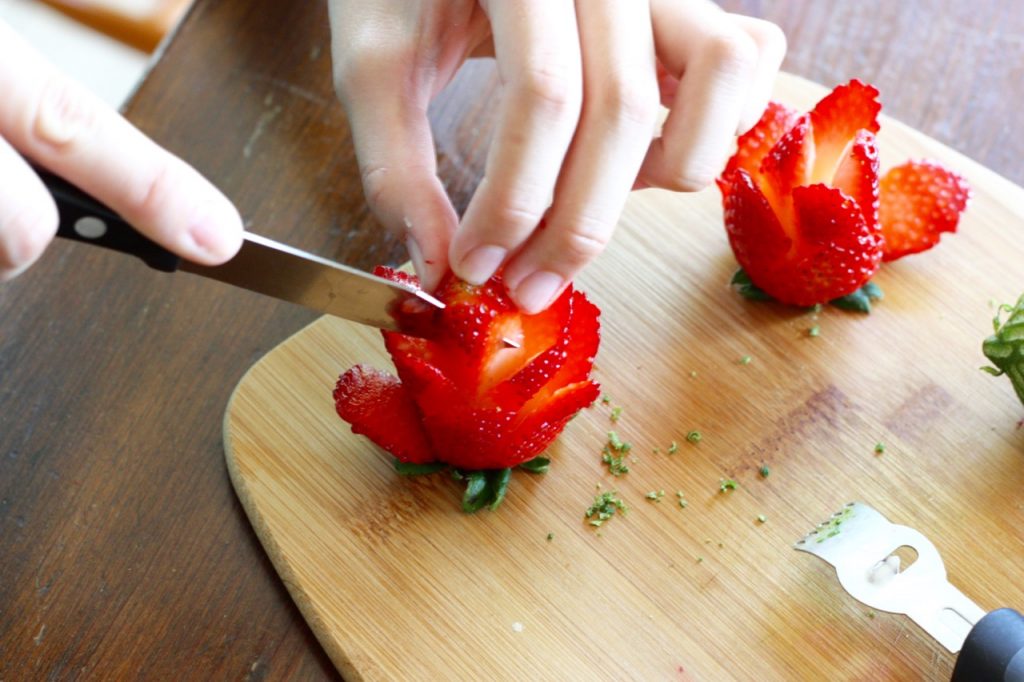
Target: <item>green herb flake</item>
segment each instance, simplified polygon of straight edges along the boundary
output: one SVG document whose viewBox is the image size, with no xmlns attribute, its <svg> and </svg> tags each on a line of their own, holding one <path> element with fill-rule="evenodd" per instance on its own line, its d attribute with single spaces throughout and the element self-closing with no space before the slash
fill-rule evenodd
<svg viewBox="0 0 1024 682">
<path fill-rule="evenodd" d="M 630 470 L 629 466 L 625 459 L 625 455 L 621 454 L 615 454 L 606 446 L 602 453 L 602 462 L 608 465 L 609 472 L 616 476 L 619 476 L 628 473 Z"/>
<path fill-rule="evenodd" d="M 874 447 L 874 451 L 877 455 L 881 455 L 885 452 L 886 448 L 885 444 L 882 442 L 877 442 Z"/>
<path fill-rule="evenodd" d="M 673 440 L 670 444 L 667 449 L 667 454 L 674 454 L 678 451 L 678 447 L 679 447 L 677 442 Z"/>
<path fill-rule="evenodd" d="M 762 524 L 766 523 L 767 519 L 766 515 L 762 514 L 759 514 L 756 518 L 757 521 Z"/>
<path fill-rule="evenodd" d="M 821 332 L 819 325 L 814 325 L 808 329 L 807 333 L 809 337 L 819 337 Z"/>
<path fill-rule="evenodd" d="M 704 560 L 705 559 L 701 556 L 697 556 L 696 558 L 696 562 L 698 563 L 702 563 Z"/>
<path fill-rule="evenodd" d="M 737 489 L 739 484 L 736 480 L 731 478 L 725 479 L 720 479 L 720 492 L 724 493 L 725 492 L 732 491 Z"/>
<path fill-rule="evenodd" d="M 616 406 L 611 410 L 610 417 L 610 421 L 614 422 L 618 422 L 621 416 L 623 409 L 621 406 Z"/>
<path fill-rule="evenodd" d="M 827 522 L 820 524 L 816 531 L 817 536 L 816 543 L 821 543 L 830 538 L 837 536 L 841 531 L 842 524 L 852 516 L 854 515 L 854 509 L 851 505 L 841 511 L 833 515 Z"/>
<path fill-rule="evenodd" d="M 594 499 L 593 503 L 588 507 L 585 513 L 585 518 L 588 519 L 591 526 L 599 527 L 618 512 L 626 513 L 629 509 L 620 497 L 613 491 L 607 491 L 597 495 Z"/>
<path fill-rule="evenodd" d="M 625 442 L 621 440 L 616 431 L 608 431 L 608 444 L 615 452 L 625 453 L 629 451 L 633 447 L 629 442 Z"/>
<path fill-rule="evenodd" d="M 664 490 L 660 490 L 654 491 L 653 490 L 645 494 L 645 498 L 654 502 L 660 502 L 664 495 Z"/>
<path fill-rule="evenodd" d="M 611 403 L 611 398 L 606 395 L 602 395 L 600 399 L 600 402 L 605 405 L 607 405 Z"/>
<path fill-rule="evenodd" d="M 768 478 L 771 472 L 767 465 L 762 465 L 759 470 L 759 473 L 762 478 Z"/>
<path fill-rule="evenodd" d="M 739 360 L 739 364 L 744 365 L 750 365 L 753 359 L 752 356 L 748 355 L 743 355 Z"/>
<path fill-rule="evenodd" d="M 876 617 L 876 612 L 873 610 L 869 610 L 866 614 L 868 618 L 873 619 Z"/>
<path fill-rule="evenodd" d="M 549 532 L 546 537 L 546 540 L 550 542 L 551 541 L 552 541 L 554 537 L 554 533 L 553 532 Z"/>
<path fill-rule="evenodd" d="M 694 444 L 701 442 L 702 438 L 701 432 L 697 430 L 692 430 L 687 433 L 686 438 L 687 441 Z"/>
</svg>

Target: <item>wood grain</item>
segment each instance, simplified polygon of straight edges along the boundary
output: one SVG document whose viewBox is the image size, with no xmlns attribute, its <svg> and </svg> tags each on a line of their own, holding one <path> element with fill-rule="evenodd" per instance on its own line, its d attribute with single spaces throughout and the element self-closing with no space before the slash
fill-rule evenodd
<svg viewBox="0 0 1024 682">
<path fill-rule="evenodd" d="M 225 419 L 226 450 L 233 483 L 279 573 L 339 669 L 350 679 L 672 679 L 687 676 L 701 680 L 942 679 L 950 675 L 954 658 L 904 617 L 874 612 L 844 594 L 831 567 L 791 548 L 796 540 L 847 501 L 860 499 L 932 537 L 945 557 L 952 581 L 987 609 L 1024 602 L 1024 587 L 1012 584 L 1023 550 L 1024 435 L 1014 427 L 1021 408 L 1011 388 L 976 370 L 992 313 L 987 297 L 1003 300 L 1017 289 L 1019 269 L 1004 265 L 1024 260 L 1024 191 L 894 121 L 885 121 L 879 140 L 884 159 L 935 158 L 966 173 L 977 194 L 959 233 L 930 253 L 886 266 L 876 279 L 889 294 L 869 317 L 830 309 L 817 313 L 745 301 L 725 286 L 735 264 L 723 234 L 719 194 L 713 190 L 686 197 L 653 190 L 633 195 L 622 219 L 619 245 L 600 258 L 579 282 L 602 310 L 603 342 L 594 373 L 623 416 L 612 425 L 609 405 L 583 411 L 552 449 L 552 470 L 542 478 L 518 472 L 500 510 L 467 517 L 458 510 L 458 487 L 444 475 L 409 480 L 394 473 L 389 457 L 338 419 L 330 395 L 336 375 L 360 361 L 391 369 L 377 331 L 325 317 L 281 344 L 253 367 L 235 391 Z M 597 488 L 618 491 L 631 509 L 596 531 L 582 517 Z M 601 463 L 600 451 L 612 428 L 633 445 L 629 474 L 613 477 Z M 826 90 L 791 77 L 780 82 L 780 100 L 807 108 Z M 690 428 L 702 431 L 699 445 L 684 441 Z M 736 491 L 720 491 L 723 477 L 739 481 Z M 651 502 L 645 493 L 662 490 L 664 498 Z M 680 508 L 675 491 L 683 491 L 689 505 Z"/>
<path fill-rule="evenodd" d="M 335 677 L 333 666 L 312 637 L 254 536 L 228 481 L 222 461 L 221 419 L 231 388 L 258 358 L 315 318 L 311 313 L 187 277 L 155 275 L 135 262 L 66 244 L 55 244 L 36 267 L 0 291 L 0 676 L 4 681 L 77 678 L 320 679 Z M 322 2 L 285 3 L 268 0 L 199 0 L 125 110 L 128 117 L 163 145 L 186 158 L 226 190 L 255 230 L 361 267 L 405 258 L 399 246 L 368 216 L 343 115 L 331 89 L 326 18 Z M 829 85 L 856 75 L 881 85 L 887 112 L 1023 185 L 1024 138 L 1013 131 L 1024 99 L 1024 14 L 1001 0 L 930 0 L 841 2 L 725 0 L 724 6 L 779 21 L 790 39 L 786 69 Z M 484 63 L 472 65 L 431 109 L 443 180 L 458 207 L 464 207 L 476 185 L 494 118 L 492 69 Z M 931 403 L 964 402 L 957 389 L 936 377 L 937 387 L 912 395 L 886 394 L 877 409 L 906 426 L 900 437 L 927 451 L 956 436 L 960 457 L 980 458 L 978 446 L 955 425 L 927 421 Z M 738 457 L 775 448 L 781 433 L 775 429 L 748 443 L 735 442 Z M 995 491 L 1018 475 L 1019 465 L 1011 462 L 990 471 Z M 825 392 L 815 403 L 824 414 L 840 398 Z M 858 341 L 857 350 L 877 353 L 883 339 Z M 982 266 L 969 266 L 967 288 L 986 275 Z M 788 424 L 814 422 L 794 404 Z M 941 313 L 985 317 L 987 309 Z M 943 263 L 956 258 L 949 250 L 932 254 Z M 1000 277 L 1016 265 L 1000 258 Z"/>
</svg>

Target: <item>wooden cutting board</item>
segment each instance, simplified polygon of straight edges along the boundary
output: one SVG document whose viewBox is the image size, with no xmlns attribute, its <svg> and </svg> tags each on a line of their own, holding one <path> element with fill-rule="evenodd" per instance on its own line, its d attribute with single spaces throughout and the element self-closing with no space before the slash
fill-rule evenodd
<svg viewBox="0 0 1024 682">
<path fill-rule="evenodd" d="M 238 385 L 224 418 L 227 461 L 235 488 L 278 572 L 339 670 L 349 679 L 876 680 L 948 679 L 954 658 L 905 617 L 873 612 L 844 594 L 826 563 L 791 548 L 796 539 L 850 499 L 866 500 L 895 522 L 916 527 L 932 539 L 945 559 L 951 581 L 984 608 L 1024 605 L 1024 431 L 1016 427 L 1024 412 L 1007 380 L 982 374 L 981 340 L 990 333 L 995 302 L 1013 302 L 1024 289 L 1024 190 L 893 120 L 885 120 L 879 137 L 884 168 L 912 157 L 936 158 L 966 175 L 976 192 L 959 232 L 928 253 L 885 265 L 875 280 L 887 294 L 869 316 L 828 308 L 818 313 L 744 300 L 727 286 L 735 265 L 723 230 L 717 190 L 686 196 L 657 191 L 635 193 L 610 248 L 577 282 L 602 309 L 603 340 L 594 371 L 611 403 L 583 411 L 551 449 L 552 469 L 543 477 L 516 471 L 502 508 L 467 516 L 459 511 L 460 488 L 445 475 L 405 479 L 395 474 L 390 459 L 336 417 L 330 395 L 337 375 L 359 361 L 390 369 L 378 332 L 325 316 L 261 358 Z M 584 511 L 600 490 L 616 490 L 630 508 L 597 530 L 584 521 Z M 633 445 L 629 473 L 615 478 L 600 461 L 610 428 Z M 784 75 L 776 97 L 807 109 L 826 91 L 817 85 Z M 720 492 L 722 478 L 735 478 L 738 489 Z M 691 429 L 704 436 L 697 445 L 684 440 Z M 623 408 L 617 424 L 609 420 L 614 406 Z M 661 502 L 644 496 L 664 489 Z"/>
</svg>

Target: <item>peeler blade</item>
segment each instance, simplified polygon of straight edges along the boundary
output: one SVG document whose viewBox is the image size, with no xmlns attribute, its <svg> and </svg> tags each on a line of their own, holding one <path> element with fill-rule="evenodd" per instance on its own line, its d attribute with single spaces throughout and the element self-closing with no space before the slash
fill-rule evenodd
<svg viewBox="0 0 1024 682">
<path fill-rule="evenodd" d="M 923 534 L 912 528 L 892 523 L 878 511 L 863 502 L 850 502 L 795 543 L 794 548 L 817 556 L 835 567 L 840 584 L 852 597 L 874 609 L 907 615 L 949 651 L 958 652 L 972 626 L 985 615 L 985 611 L 948 582 L 945 566 L 936 548 Z M 904 568 L 896 551 L 909 546 L 916 554 L 916 560 Z"/>
</svg>

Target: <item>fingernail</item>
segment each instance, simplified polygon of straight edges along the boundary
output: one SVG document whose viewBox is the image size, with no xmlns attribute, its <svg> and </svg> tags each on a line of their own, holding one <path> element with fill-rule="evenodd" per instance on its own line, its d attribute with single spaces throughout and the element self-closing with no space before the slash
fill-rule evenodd
<svg viewBox="0 0 1024 682">
<path fill-rule="evenodd" d="M 485 283 L 494 274 L 504 261 L 508 250 L 497 246 L 480 246 L 471 251 L 467 256 L 463 258 L 456 274 L 471 284 L 478 285 Z"/>
<path fill-rule="evenodd" d="M 211 200 L 198 208 L 188 233 L 191 243 L 185 247 L 194 252 L 195 257 L 203 261 L 222 262 L 232 257 L 241 245 L 241 220 L 233 206 Z"/>
<path fill-rule="evenodd" d="M 547 308 L 552 301 L 565 285 L 565 279 L 559 274 L 547 271 L 540 271 L 532 274 L 525 278 L 518 286 L 515 291 L 514 297 L 517 301 L 520 308 L 531 314 L 540 312 Z"/>
</svg>

